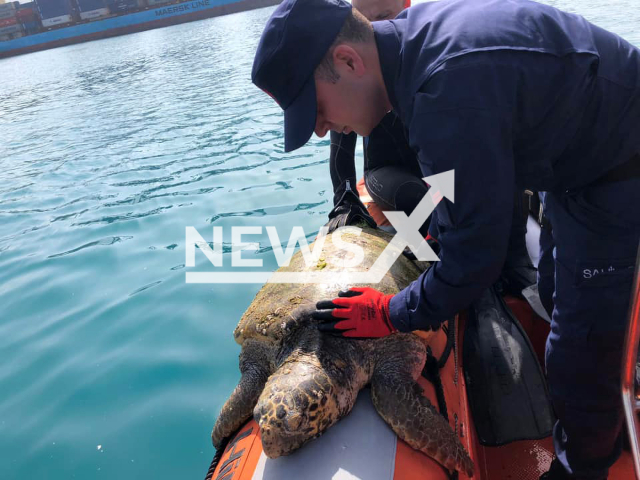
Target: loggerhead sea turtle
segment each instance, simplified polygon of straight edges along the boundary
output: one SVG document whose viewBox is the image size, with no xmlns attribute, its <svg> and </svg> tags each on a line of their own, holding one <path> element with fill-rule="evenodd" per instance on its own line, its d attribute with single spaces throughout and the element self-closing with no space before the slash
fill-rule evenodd
<svg viewBox="0 0 640 480">
<path fill-rule="evenodd" d="M 341 288 L 339 273 L 350 270 L 364 271 L 372 265 L 387 245 L 390 236 L 379 230 L 364 229 L 360 235 L 343 234 L 342 238 L 363 248 L 366 257 L 357 268 L 344 268 L 339 266 L 350 253 L 335 247 L 328 236 L 323 249 L 323 256 L 315 265 L 307 266 L 300 251 L 294 255 L 289 266 L 278 271 L 335 271 L 336 284 L 287 284 L 267 283 L 259 292 L 241 319 L 234 332 L 235 339 L 242 347 L 239 359 L 241 379 L 222 409 L 212 431 L 212 442 L 219 449 L 223 439 L 234 433 L 251 415 L 259 423 L 264 453 L 271 458 L 289 454 L 313 438 L 317 437 L 350 412 L 361 389 L 370 383 L 372 401 L 376 410 L 398 436 L 414 448 L 423 452 L 450 470 L 460 470 L 471 476 L 473 472 L 473 462 L 449 425 L 425 397 L 416 379 L 421 374 L 426 358 L 426 347 L 421 338 L 414 334 L 398 333 L 379 339 L 347 339 L 318 332 L 311 313 L 317 300 L 335 297 Z M 396 293 L 418 277 L 422 270 L 401 254 L 376 288 L 387 294 Z"/>
</svg>

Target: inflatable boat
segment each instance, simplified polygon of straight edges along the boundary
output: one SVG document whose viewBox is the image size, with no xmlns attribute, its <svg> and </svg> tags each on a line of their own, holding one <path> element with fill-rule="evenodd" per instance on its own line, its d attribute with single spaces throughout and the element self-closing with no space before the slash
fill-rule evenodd
<svg viewBox="0 0 640 480">
<path fill-rule="evenodd" d="M 494 286 L 472 305 L 435 332 L 417 332 L 429 345 L 427 362 L 419 382 L 425 395 L 444 417 L 469 453 L 475 465 L 474 480 L 536 480 L 548 469 L 553 457 L 553 447 L 550 435 L 555 420 L 549 399 L 543 371 L 545 342 L 550 329 L 548 321 L 539 316 L 524 299 L 505 296 Z M 369 390 L 362 390 L 351 413 L 322 435 L 288 456 L 270 459 L 263 453 L 259 427 L 253 419 L 248 420 L 217 452 L 206 475 L 205 480 L 439 480 L 471 478 L 460 472 L 450 472 L 429 457 L 413 449 L 397 437 L 372 406 Z M 640 332 L 640 282 L 636 274 L 633 303 L 625 355 L 623 390 L 628 425 L 631 439 L 622 456 L 610 471 L 609 480 L 640 480 L 640 452 L 638 438 L 640 401 L 634 380 Z M 360 197 L 367 199 L 364 190 Z"/>
</svg>

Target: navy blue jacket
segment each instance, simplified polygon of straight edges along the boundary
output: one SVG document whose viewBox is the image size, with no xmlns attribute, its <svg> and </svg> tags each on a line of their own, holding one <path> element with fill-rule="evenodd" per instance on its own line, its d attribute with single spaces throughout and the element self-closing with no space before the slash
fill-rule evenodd
<svg viewBox="0 0 640 480">
<path fill-rule="evenodd" d="M 455 169 L 455 204 L 445 200 L 436 208 L 438 239 L 442 248 L 441 261 L 390 301 L 391 322 L 402 332 L 438 325 L 466 306 L 497 279 L 506 255 L 515 188 L 560 192 L 583 188 L 640 150 L 640 51 L 619 37 L 584 20 L 548 6 L 524 0 L 443 0 L 408 8 L 394 20 L 373 23 L 386 88 L 393 107 L 409 131 L 410 146 L 416 150 L 424 176 Z"/>
</svg>

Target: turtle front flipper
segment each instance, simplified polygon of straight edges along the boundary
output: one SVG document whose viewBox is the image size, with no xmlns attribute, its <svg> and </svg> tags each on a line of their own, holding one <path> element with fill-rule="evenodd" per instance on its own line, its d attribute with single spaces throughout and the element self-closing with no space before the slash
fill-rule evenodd
<svg viewBox="0 0 640 480">
<path fill-rule="evenodd" d="M 420 373 L 425 360 L 425 351 L 417 336 L 400 334 L 395 334 L 385 338 L 385 343 L 378 347 L 378 356 L 371 382 L 372 399 L 374 406 L 383 419 L 388 423 L 396 434 L 413 448 L 426 454 L 450 470 L 459 470 L 472 477 L 474 468 L 473 463 L 457 436 L 446 421 L 423 394 L 422 388 L 415 380 Z"/>
<path fill-rule="evenodd" d="M 241 379 L 229 398 L 223 406 L 214 426 L 211 436 L 214 447 L 218 449 L 221 445 L 223 439 L 233 434 L 252 414 L 254 408 L 268 378 L 275 369 L 274 363 L 275 353 L 273 346 L 257 340 L 248 339 L 243 344 L 239 359 L 239 365 L 241 373 Z"/>
</svg>

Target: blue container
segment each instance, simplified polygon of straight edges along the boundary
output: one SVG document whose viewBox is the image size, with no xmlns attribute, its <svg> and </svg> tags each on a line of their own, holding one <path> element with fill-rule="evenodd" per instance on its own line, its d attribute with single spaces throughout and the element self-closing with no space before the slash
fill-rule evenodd
<svg viewBox="0 0 640 480">
<path fill-rule="evenodd" d="M 25 32 L 28 35 L 39 33 L 41 29 L 41 24 L 38 22 L 23 22 L 22 25 Z"/>
<path fill-rule="evenodd" d="M 65 15 L 72 15 L 72 9 L 69 0 L 35 0 L 39 12 L 42 19 L 46 19 L 53 18 Z"/>
<path fill-rule="evenodd" d="M 0 4 L 0 19 L 4 19 L 9 18 L 15 16 L 16 11 L 13 5 L 14 4 L 9 5 L 5 4 Z"/>
<path fill-rule="evenodd" d="M 78 7 L 79 12 L 87 12 L 106 8 L 106 4 L 105 0 L 76 0 Z"/>
<path fill-rule="evenodd" d="M 130 10 L 138 8 L 139 5 L 138 0 L 108 0 L 107 5 L 112 13 L 117 13 L 126 12 Z"/>
<path fill-rule="evenodd" d="M 0 36 L 4 36 L 11 35 L 18 33 L 22 33 L 22 28 L 20 24 L 14 24 L 16 25 L 12 25 L 4 27 L 0 27 Z"/>
</svg>

